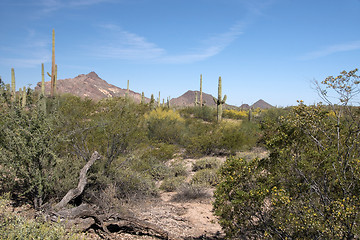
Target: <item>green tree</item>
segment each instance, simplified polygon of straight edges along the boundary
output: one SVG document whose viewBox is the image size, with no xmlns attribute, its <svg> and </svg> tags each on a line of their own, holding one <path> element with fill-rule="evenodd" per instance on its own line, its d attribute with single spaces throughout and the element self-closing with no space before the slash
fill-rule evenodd
<svg viewBox="0 0 360 240">
<path fill-rule="evenodd" d="M 229 159 L 220 172 L 221 182 L 216 191 L 215 212 L 220 218 L 220 222 L 229 237 L 291 239 L 353 239 L 360 235 L 360 197 L 360 140 L 360 109 L 351 105 L 351 100 L 355 100 L 359 90 L 359 76 L 356 75 L 357 69 L 349 72 L 342 72 L 339 76 L 326 78 L 318 87 L 318 91 L 328 104 L 319 104 L 311 106 L 307 106 L 300 101 L 298 106 L 292 108 L 286 118 L 281 116 L 264 122 L 264 141 L 270 152 L 270 156 L 265 159 L 247 162 L 240 159 Z M 339 101 L 335 104 L 331 103 L 329 94 L 337 93 Z"/>
<path fill-rule="evenodd" d="M 1 124 L 0 133 L 0 170 L 1 168 L 0 180 L 2 184 L 3 190 L 10 190 L 14 193 L 18 193 L 33 203 L 36 208 L 40 207 L 45 200 L 48 199 L 52 192 L 53 169 L 58 161 L 55 151 L 55 148 L 59 141 L 59 137 L 55 130 L 56 128 L 54 119 L 54 115 L 50 116 L 46 116 L 35 108 L 27 111 L 15 107 L 0 113 Z"/>
</svg>

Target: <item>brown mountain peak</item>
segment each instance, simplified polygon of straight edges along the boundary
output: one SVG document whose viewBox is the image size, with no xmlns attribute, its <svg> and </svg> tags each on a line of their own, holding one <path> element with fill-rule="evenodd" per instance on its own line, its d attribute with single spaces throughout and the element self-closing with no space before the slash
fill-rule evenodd
<svg viewBox="0 0 360 240">
<path fill-rule="evenodd" d="M 260 99 L 251 106 L 252 108 L 257 109 L 255 108 L 266 109 L 273 108 L 273 106 L 261 99 Z"/>
<path fill-rule="evenodd" d="M 86 76 L 93 79 L 96 79 L 101 78 L 93 71 L 89 73 L 86 75 Z"/>
</svg>

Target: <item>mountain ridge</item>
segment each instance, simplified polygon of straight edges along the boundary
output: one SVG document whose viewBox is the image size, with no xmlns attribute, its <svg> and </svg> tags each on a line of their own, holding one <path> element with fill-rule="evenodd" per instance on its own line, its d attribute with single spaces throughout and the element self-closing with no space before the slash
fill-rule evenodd
<svg viewBox="0 0 360 240">
<path fill-rule="evenodd" d="M 87 74 L 81 74 L 73 78 L 61 79 L 57 80 L 56 92 L 59 94 L 69 93 L 80 97 L 92 99 L 96 101 L 109 97 L 124 97 L 127 90 L 108 83 L 97 75 L 94 71 Z M 196 97 L 195 94 L 197 94 L 199 102 L 200 95 L 199 91 L 189 90 L 180 96 L 170 100 L 171 106 L 184 107 L 191 106 L 195 106 L 195 101 Z M 258 107 L 264 109 L 274 107 L 261 99 L 249 107 L 248 103 L 240 106 L 241 109 L 258 108 Z M 207 93 L 203 92 L 203 104 L 207 106 L 216 106 L 212 95 Z M 141 94 L 133 91 L 129 89 L 129 97 L 133 99 L 134 101 L 139 103 L 141 100 Z M 50 94 L 50 81 L 45 82 L 45 94 Z M 38 82 L 35 88 L 36 92 L 41 90 L 41 82 Z M 225 107 L 230 108 L 240 108 L 232 105 L 225 104 Z M 145 97 L 145 102 L 150 102 L 149 98 Z"/>
</svg>

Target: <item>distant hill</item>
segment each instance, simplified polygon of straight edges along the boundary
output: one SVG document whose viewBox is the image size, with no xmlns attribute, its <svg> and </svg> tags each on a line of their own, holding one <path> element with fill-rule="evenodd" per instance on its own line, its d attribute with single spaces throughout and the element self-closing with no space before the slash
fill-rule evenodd
<svg viewBox="0 0 360 240">
<path fill-rule="evenodd" d="M 254 109 L 258 108 L 262 109 L 266 109 L 273 108 L 273 106 L 261 99 L 259 100 L 252 105 L 250 106 Z"/>
<path fill-rule="evenodd" d="M 182 95 L 176 98 L 171 99 L 171 105 L 183 107 L 190 106 L 194 106 L 195 101 L 196 97 L 195 96 L 195 92 L 198 96 L 198 101 L 200 101 L 200 93 L 199 91 L 195 91 L 189 90 Z M 209 94 L 203 92 L 203 104 L 209 106 L 215 106 L 215 104 L 213 100 L 213 96 Z"/>
<path fill-rule="evenodd" d="M 99 77 L 95 72 L 91 72 L 87 74 L 81 74 L 73 78 L 63 79 L 59 79 L 57 82 L 56 92 L 59 94 L 68 93 L 81 97 L 87 97 L 94 100 L 98 100 L 109 97 L 114 97 L 125 96 L 126 90 L 113 85 L 108 83 L 104 80 Z M 172 98 L 170 101 L 172 106 L 177 106 L 181 107 L 194 106 L 195 98 L 195 93 L 198 93 L 198 100 L 199 102 L 199 91 L 195 91 L 189 90 L 182 95 L 176 98 Z M 240 105 L 240 109 L 248 110 L 250 107 L 257 108 L 266 109 L 274 107 L 272 106 L 261 99 L 250 106 L 247 104 Z M 203 92 L 203 104 L 207 106 L 215 106 L 212 95 Z M 141 101 L 141 94 L 133 91 L 129 90 L 129 97 L 133 99 L 136 103 Z M 50 93 L 50 81 L 45 83 L 45 93 L 48 94 Z M 36 92 L 41 90 L 41 82 L 39 82 L 35 88 Z M 238 109 L 238 107 L 231 105 L 225 104 L 226 107 L 232 109 Z M 145 98 L 145 102 L 149 102 L 151 100 L 149 98 Z"/>
<path fill-rule="evenodd" d="M 106 81 L 102 79 L 94 72 L 91 72 L 87 74 L 81 74 L 74 78 L 62 79 L 57 80 L 56 92 L 59 94 L 68 93 L 81 97 L 87 97 L 94 100 L 99 100 L 104 98 L 111 97 L 125 96 L 126 90 L 115 86 L 106 82 Z M 141 94 L 137 93 L 133 91 L 129 90 L 129 97 L 133 99 L 137 102 L 141 102 Z M 45 93 L 48 94 L 50 93 L 50 81 L 45 83 Z M 35 88 L 35 90 L 41 91 L 41 82 L 39 82 Z M 149 101 L 149 99 L 145 98 L 145 101 Z"/>
</svg>

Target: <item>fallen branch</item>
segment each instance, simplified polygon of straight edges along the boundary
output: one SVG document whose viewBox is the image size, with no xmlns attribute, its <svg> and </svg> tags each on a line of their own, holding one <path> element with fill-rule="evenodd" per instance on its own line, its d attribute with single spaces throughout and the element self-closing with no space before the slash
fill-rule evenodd
<svg viewBox="0 0 360 240">
<path fill-rule="evenodd" d="M 146 235 L 153 236 L 162 239 L 170 239 L 168 233 L 160 228 L 150 223 L 138 219 L 121 216 L 108 216 L 105 214 L 99 214 L 99 210 L 97 206 L 84 203 L 76 207 L 66 209 L 65 206 L 73 199 L 79 196 L 84 190 L 87 180 L 86 174 L 95 161 L 101 158 L 101 155 L 95 151 L 92 155 L 90 159 L 80 171 L 79 182 L 77 187 L 68 191 L 59 203 L 55 205 L 53 209 L 48 213 L 51 221 L 58 221 L 56 220 L 64 221 L 66 226 L 70 228 L 74 228 L 80 231 L 84 232 L 95 226 L 103 230 L 103 233 L 109 234 L 112 232 L 126 232 L 134 234 L 140 233 Z"/>
<path fill-rule="evenodd" d="M 69 190 L 59 203 L 54 206 L 54 210 L 59 210 L 64 207 L 73 199 L 77 197 L 82 193 L 87 182 L 87 178 L 86 175 L 89 169 L 93 164 L 96 160 L 101 158 L 101 156 L 96 150 L 92 155 L 90 159 L 86 164 L 81 170 L 80 173 L 78 186 L 76 188 Z"/>
</svg>

